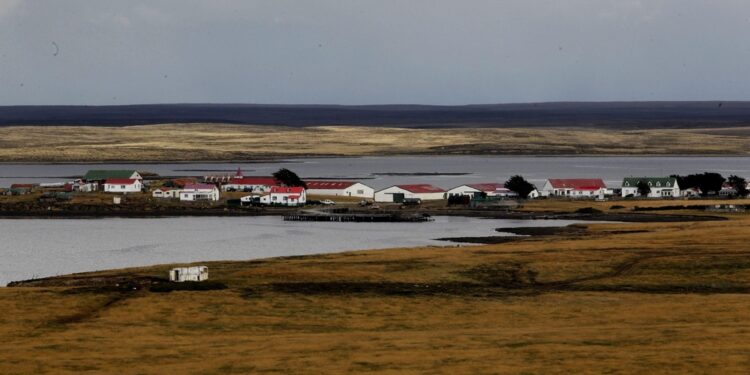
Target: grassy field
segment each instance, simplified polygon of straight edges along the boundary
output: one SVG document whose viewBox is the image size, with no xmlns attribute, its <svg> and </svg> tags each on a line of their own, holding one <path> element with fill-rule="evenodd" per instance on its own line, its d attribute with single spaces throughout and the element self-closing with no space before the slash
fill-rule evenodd
<svg viewBox="0 0 750 375">
<path fill-rule="evenodd" d="M 723 214 L 730 220 L 680 223 L 588 224 L 584 233 L 525 238 L 515 242 L 494 245 L 434 247 L 370 251 L 241 262 L 208 262 L 212 279 L 228 285 L 225 290 L 160 293 L 132 289 L 121 281 L 163 277 L 170 265 L 66 276 L 29 287 L 0 288 L 0 373 L 72 374 L 89 373 L 339 373 L 343 372 L 424 373 L 747 373 L 750 368 L 750 248 L 750 214 Z M 552 209 L 573 211 L 582 203 L 561 201 Z M 641 200 L 640 206 L 663 204 Z"/>
<path fill-rule="evenodd" d="M 639 130 L 629 131 L 574 128 L 492 129 L 416 129 L 338 126 L 299 128 L 210 124 L 168 124 L 160 125 L 117 127 L 88 127 L 82 126 L 48 127 L 0 127 L 0 162 L 61 162 L 247 160 L 257 158 L 316 155 L 351 156 L 405 154 L 472 154 L 527 155 L 554 154 L 577 155 L 642 155 L 646 154 L 665 155 L 675 154 L 710 155 L 747 155 L 750 151 L 750 128 L 714 129 L 707 130 L 695 129 Z"/>
</svg>

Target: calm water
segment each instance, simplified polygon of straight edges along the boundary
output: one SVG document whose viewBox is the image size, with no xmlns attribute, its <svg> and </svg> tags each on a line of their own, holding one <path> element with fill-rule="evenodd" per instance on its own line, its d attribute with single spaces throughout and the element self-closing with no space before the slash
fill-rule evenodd
<svg viewBox="0 0 750 375">
<path fill-rule="evenodd" d="M 154 172 L 163 175 L 196 175 L 230 173 L 240 166 L 247 175 L 268 175 L 282 167 L 289 168 L 303 177 L 339 178 L 344 177 L 357 178 L 377 189 L 400 183 L 431 183 L 447 189 L 466 183 L 504 181 L 512 175 L 520 174 L 540 186 L 546 178 L 601 177 L 612 187 L 619 187 L 624 176 L 658 176 L 709 171 L 719 172 L 725 175 L 734 174 L 750 178 L 750 157 L 525 157 L 503 156 L 396 156 L 392 157 L 326 158 L 291 159 L 284 163 L 249 163 L 132 164 L 99 165 L 71 164 L 42 165 L 0 164 L 0 187 L 6 187 L 15 182 L 54 182 L 66 177 L 83 175 L 88 169 L 123 168 Z M 460 176 L 388 176 L 381 173 L 401 173 L 427 172 L 468 173 Z"/>
<path fill-rule="evenodd" d="M 285 222 L 279 217 L 248 217 L 242 218 L 214 217 L 131 219 L 0 219 L 0 287 L 11 281 L 79 272 L 157 264 L 217 260 L 242 260 L 282 256 L 337 252 L 346 250 L 420 246 L 425 245 L 452 246 L 457 244 L 433 240 L 440 237 L 495 235 L 496 227 L 531 226 L 562 226 L 575 222 L 562 220 L 534 221 L 484 219 L 460 217 L 437 217 L 434 223 L 376 223 L 370 224 L 307 222 Z"/>
</svg>

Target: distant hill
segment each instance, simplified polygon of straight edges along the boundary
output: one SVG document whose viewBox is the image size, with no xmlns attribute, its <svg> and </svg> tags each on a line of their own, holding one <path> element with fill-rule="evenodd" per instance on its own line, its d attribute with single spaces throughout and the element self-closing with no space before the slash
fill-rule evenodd
<svg viewBox="0 0 750 375">
<path fill-rule="evenodd" d="M 729 102 L 707 101 L 703 102 L 572 102 L 446 106 L 408 105 L 378 105 L 356 106 L 321 105 L 204 104 L 174 104 L 99 106 L 0 106 L 0 126 L 19 125 L 101 125 L 118 126 L 161 123 L 215 123 L 302 126 L 333 125 L 384 126 L 421 128 L 458 127 L 567 127 L 572 126 L 623 129 L 726 127 L 750 125 L 750 102 Z"/>
</svg>

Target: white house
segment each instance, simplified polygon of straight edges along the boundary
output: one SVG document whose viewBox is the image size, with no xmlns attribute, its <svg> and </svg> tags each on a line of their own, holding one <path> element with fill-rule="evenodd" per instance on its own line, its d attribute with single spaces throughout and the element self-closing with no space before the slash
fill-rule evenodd
<svg viewBox="0 0 750 375">
<path fill-rule="evenodd" d="M 518 194 L 506 188 L 503 183 L 480 183 L 476 184 L 472 184 L 462 185 L 451 189 L 447 191 L 448 196 L 457 195 L 465 195 L 473 197 L 477 193 L 483 193 L 490 197 L 517 197 Z"/>
<path fill-rule="evenodd" d="M 635 197 L 642 196 L 638 190 L 638 183 L 643 182 L 649 186 L 650 191 L 646 198 L 665 198 L 678 197 L 681 195 L 680 188 L 675 177 L 627 177 L 623 179 L 622 188 L 622 197 L 626 197 L 630 196 Z"/>
<path fill-rule="evenodd" d="M 260 203 L 268 205 L 278 205 L 293 206 L 304 205 L 306 202 L 306 192 L 304 187 L 292 187 L 272 186 L 269 194 L 264 196 L 260 197 Z"/>
<path fill-rule="evenodd" d="M 188 184 L 179 192 L 180 201 L 218 201 L 220 194 L 218 189 L 215 185 L 209 184 Z"/>
<path fill-rule="evenodd" d="M 132 193 L 139 192 L 143 189 L 143 185 L 140 179 L 117 179 L 113 178 L 111 179 L 107 179 L 104 184 L 104 192 L 119 193 Z"/>
<path fill-rule="evenodd" d="M 316 180 L 315 180 L 311 181 L 305 181 L 307 188 L 307 193 L 312 195 L 331 196 L 344 196 L 373 199 L 374 195 L 374 189 L 366 185 L 359 182 L 351 181 Z"/>
<path fill-rule="evenodd" d="M 602 196 L 607 194 L 607 189 L 606 185 L 602 179 L 584 179 L 579 178 L 575 179 L 548 179 L 540 192 L 542 196 L 555 197 L 588 198 Z"/>
<path fill-rule="evenodd" d="M 165 187 L 160 187 L 153 191 L 152 193 L 152 197 L 157 198 L 178 198 L 180 194 L 180 189 L 171 187 L 169 187 L 163 186 Z"/>
<path fill-rule="evenodd" d="M 194 266 L 192 267 L 182 267 L 174 268 L 169 271 L 169 280 L 173 282 L 198 281 L 203 281 L 208 280 L 208 266 Z"/>
<path fill-rule="evenodd" d="M 446 199 L 446 193 L 444 189 L 427 184 L 415 184 L 411 185 L 397 185 L 375 192 L 375 202 L 390 202 L 401 203 L 405 199 L 436 200 Z"/>
</svg>

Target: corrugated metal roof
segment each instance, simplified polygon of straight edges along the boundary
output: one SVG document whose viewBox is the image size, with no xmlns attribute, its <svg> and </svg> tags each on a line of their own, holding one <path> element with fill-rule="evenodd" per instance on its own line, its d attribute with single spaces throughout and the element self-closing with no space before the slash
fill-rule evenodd
<svg viewBox="0 0 750 375">
<path fill-rule="evenodd" d="M 305 181 L 306 185 L 307 185 L 308 189 L 345 189 L 357 183 L 356 181 L 346 181 L 324 180 L 314 180 L 310 181 Z"/>
<path fill-rule="evenodd" d="M 566 189 L 589 190 L 596 190 L 602 188 L 606 188 L 606 185 L 602 179 L 582 179 L 549 179 L 550 182 L 553 188 L 558 189 Z"/>
<path fill-rule="evenodd" d="M 137 170 L 89 170 L 83 178 L 83 179 L 88 180 L 92 180 L 96 181 L 101 180 L 105 180 L 113 178 L 126 179 L 130 179 Z"/>
<path fill-rule="evenodd" d="M 409 185 L 395 185 L 404 190 L 414 193 L 436 193 L 445 192 L 443 189 L 429 184 L 413 184 Z"/>
</svg>

